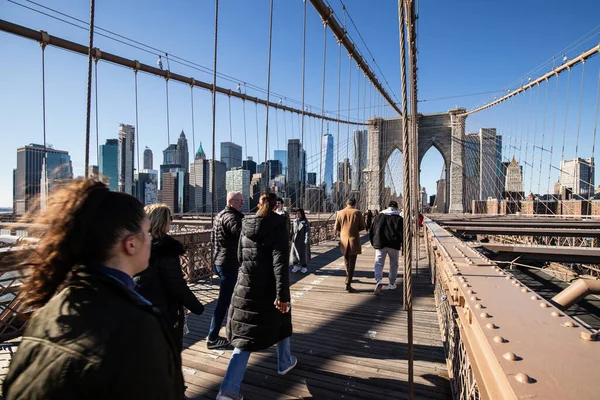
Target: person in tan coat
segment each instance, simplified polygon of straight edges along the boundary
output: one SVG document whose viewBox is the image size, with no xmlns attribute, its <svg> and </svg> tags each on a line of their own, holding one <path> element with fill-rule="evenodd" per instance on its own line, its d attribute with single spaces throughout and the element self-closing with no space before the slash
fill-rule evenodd
<svg viewBox="0 0 600 400">
<path fill-rule="evenodd" d="M 338 212 L 335 224 L 335 232 L 340 234 L 340 250 L 344 256 L 344 260 L 346 272 L 346 290 L 350 292 L 354 291 L 351 285 L 356 264 L 357 255 L 362 253 L 360 238 L 360 231 L 365 230 L 366 226 L 361 212 L 355 208 L 356 204 L 356 199 L 350 199 L 346 201 L 346 208 Z"/>
</svg>

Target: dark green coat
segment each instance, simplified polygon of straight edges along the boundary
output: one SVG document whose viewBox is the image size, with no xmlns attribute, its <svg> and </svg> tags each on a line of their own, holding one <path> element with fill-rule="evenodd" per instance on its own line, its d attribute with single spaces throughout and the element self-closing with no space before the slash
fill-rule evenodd
<svg viewBox="0 0 600 400">
<path fill-rule="evenodd" d="M 94 268 L 82 267 L 76 270 L 64 289 L 39 310 L 28 323 L 20 345 L 11 362 L 9 372 L 3 384 L 3 392 L 6 400 L 29 399 L 182 399 L 184 393 L 180 354 L 177 350 L 168 325 L 160 314 L 121 282 L 98 271 Z"/>
</svg>

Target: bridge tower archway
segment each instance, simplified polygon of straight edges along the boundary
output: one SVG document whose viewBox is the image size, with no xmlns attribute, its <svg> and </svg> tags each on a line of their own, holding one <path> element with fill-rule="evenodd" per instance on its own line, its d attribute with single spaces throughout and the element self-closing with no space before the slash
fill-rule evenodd
<svg viewBox="0 0 600 400">
<path fill-rule="evenodd" d="M 419 167 L 422 168 L 421 162 L 426 152 L 433 146 L 441 153 L 446 169 L 446 207 L 445 212 L 456 213 L 462 213 L 465 209 L 463 192 L 464 188 L 464 175 L 463 171 L 464 159 L 464 146 L 465 118 L 460 115 L 467 110 L 458 108 L 443 113 L 424 115 L 418 115 L 418 159 Z M 369 120 L 368 167 L 364 171 L 364 179 L 367 185 L 367 208 L 374 209 L 381 209 L 383 205 L 383 185 L 387 160 L 395 149 L 402 149 L 402 119 L 398 117 L 391 119 L 376 118 Z"/>
</svg>

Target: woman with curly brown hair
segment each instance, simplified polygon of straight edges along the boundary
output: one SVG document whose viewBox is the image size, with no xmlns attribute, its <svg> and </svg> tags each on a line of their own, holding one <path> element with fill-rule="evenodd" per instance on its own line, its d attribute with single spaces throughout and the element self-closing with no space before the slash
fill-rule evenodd
<svg viewBox="0 0 600 400">
<path fill-rule="evenodd" d="M 141 203 L 133 197 L 123 193 L 111 192 L 102 182 L 82 180 L 56 193 L 36 222 L 47 227 L 37 247 L 30 250 L 21 264 L 26 276 L 20 294 L 35 311 L 28 323 L 3 385 L 4 399 L 122 399 L 143 398 L 182 399 L 184 393 L 180 354 L 171 333 L 171 328 L 148 301 L 134 291 L 133 276 L 147 268 L 150 255 L 150 224 Z"/>
</svg>

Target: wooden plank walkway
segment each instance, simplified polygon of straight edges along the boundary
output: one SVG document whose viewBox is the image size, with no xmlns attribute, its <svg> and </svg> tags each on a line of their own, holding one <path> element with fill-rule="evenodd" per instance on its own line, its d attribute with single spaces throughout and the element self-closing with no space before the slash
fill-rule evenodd
<svg viewBox="0 0 600 400">
<path fill-rule="evenodd" d="M 363 245 L 363 254 L 358 257 L 354 286 L 356 293 L 345 293 L 343 259 L 334 241 L 314 247 L 308 275 L 291 274 L 293 306 L 292 311 L 293 320 L 292 353 L 298 357 L 298 366 L 285 376 L 278 376 L 275 348 L 252 354 L 242 386 L 242 393 L 245 399 L 408 399 L 406 314 L 402 309 L 402 280 L 398 279 L 398 290 L 390 291 L 385 289 L 379 297 L 373 294 L 374 285 L 373 272 L 374 251 L 369 244 Z M 451 395 L 432 287 L 429 281 L 425 257 L 421 262 L 420 276 L 414 279 L 413 293 L 415 360 L 414 364 L 416 397 L 420 399 L 450 399 Z M 188 387 L 187 396 L 193 399 L 215 399 L 231 354 L 231 350 L 207 351 L 205 341 L 217 294 L 218 285 L 197 285 L 194 290 L 207 308 L 202 316 L 190 316 L 188 323 L 191 332 L 184 337 L 183 367 Z"/>
</svg>

